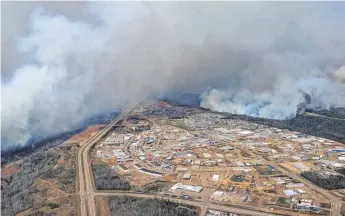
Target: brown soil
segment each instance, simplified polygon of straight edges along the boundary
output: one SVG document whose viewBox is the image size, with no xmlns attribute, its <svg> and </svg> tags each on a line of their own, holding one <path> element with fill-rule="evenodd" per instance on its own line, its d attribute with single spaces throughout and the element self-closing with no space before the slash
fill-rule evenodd
<svg viewBox="0 0 345 216">
<path fill-rule="evenodd" d="M 87 129 L 80 133 L 73 136 L 68 140 L 67 139 L 66 143 L 80 143 L 87 140 L 89 138 L 95 133 L 102 127 L 105 125 L 94 125 L 87 128 Z"/>
<path fill-rule="evenodd" d="M 6 178 L 20 171 L 21 168 L 20 167 L 17 163 L 10 163 L 12 164 L 7 164 L 2 170 L 1 172 L 2 178 Z"/>
<path fill-rule="evenodd" d="M 107 216 L 111 215 L 108 202 L 108 198 L 105 196 L 96 196 L 95 199 L 96 207 L 96 211 L 98 216 Z"/>
</svg>

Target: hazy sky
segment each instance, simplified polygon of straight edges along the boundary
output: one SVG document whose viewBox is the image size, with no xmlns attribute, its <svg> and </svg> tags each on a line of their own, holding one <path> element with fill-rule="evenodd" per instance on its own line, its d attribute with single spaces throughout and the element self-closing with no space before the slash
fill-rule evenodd
<svg viewBox="0 0 345 216">
<path fill-rule="evenodd" d="M 76 127 L 82 120 L 95 114 L 116 109 L 131 101 L 140 101 L 151 95 L 162 95 L 173 92 L 202 92 L 201 106 L 215 110 L 271 118 L 288 118 L 294 116 L 298 105 L 305 100 L 301 91 L 311 95 L 313 107 L 328 108 L 334 106 L 344 106 L 345 40 L 345 2 L 135 2 L 2 2 L 2 54 L 1 58 L 2 90 L 2 147 L 6 149 L 24 145 L 32 137 L 43 137 Z"/>
</svg>

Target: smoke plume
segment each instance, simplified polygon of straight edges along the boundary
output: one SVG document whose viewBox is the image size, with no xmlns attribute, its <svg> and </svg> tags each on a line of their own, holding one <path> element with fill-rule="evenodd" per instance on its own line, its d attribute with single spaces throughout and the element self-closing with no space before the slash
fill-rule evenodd
<svg viewBox="0 0 345 216">
<path fill-rule="evenodd" d="M 25 145 L 29 139 L 35 136 L 43 137 L 71 129 L 90 116 L 119 108 L 128 102 L 139 101 L 151 96 L 160 96 L 183 93 L 201 93 L 201 106 L 217 111 L 280 119 L 294 117 L 300 104 L 313 108 L 325 108 L 345 106 L 344 66 L 345 62 L 345 4 L 341 2 L 332 3 L 320 2 L 311 3 L 301 2 L 118 2 L 81 2 L 66 6 L 62 3 L 33 3 L 13 2 L 1 16 L 6 25 L 2 25 L 2 37 L 6 39 L 2 44 L 2 110 L 2 149 L 7 150 Z M 311 99 L 307 104 L 305 94 Z M 17 23 L 12 17 L 19 17 Z"/>
</svg>

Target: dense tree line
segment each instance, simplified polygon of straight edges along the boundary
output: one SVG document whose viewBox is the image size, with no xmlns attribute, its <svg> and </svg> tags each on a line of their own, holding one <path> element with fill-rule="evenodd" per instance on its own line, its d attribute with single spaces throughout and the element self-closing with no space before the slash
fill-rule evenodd
<svg viewBox="0 0 345 216">
<path fill-rule="evenodd" d="M 335 171 L 345 176 L 345 168 L 341 168 L 339 169 L 338 169 Z"/>
<path fill-rule="evenodd" d="M 103 164 L 92 164 L 92 167 L 95 181 L 96 187 L 99 190 L 130 190 L 130 186 L 128 182 L 124 180 L 121 179 L 119 175 L 115 172 L 115 170 L 109 168 L 107 165 Z"/>
<path fill-rule="evenodd" d="M 32 207 L 34 201 L 31 195 L 34 191 L 30 187 L 33 183 L 35 178 L 51 170 L 56 163 L 60 156 L 57 152 L 51 151 L 43 151 L 31 155 L 23 159 L 22 164 L 22 171 L 15 174 L 6 179 L 2 179 L 3 185 L 7 185 L 2 188 L 1 201 L 1 205 L 2 215 L 11 216 L 15 214 L 24 210 Z"/>
<path fill-rule="evenodd" d="M 325 189 L 333 190 L 336 189 L 344 189 L 345 187 L 345 176 L 343 175 L 329 175 L 325 176 L 316 172 L 308 171 L 309 172 L 305 172 L 301 173 L 301 176 L 307 179 L 317 185 Z"/>
<path fill-rule="evenodd" d="M 73 130 L 56 135 L 54 135 L 45 139 L 38 141 L 33 140 L 28 143 L 23 147 L 21 147 L 17 149 L 12 149 L 5 152 L 1 152 L 1 161 L 2 165 L 16 161 L 20 158 L 26 157 L 35 153 L 43 151 L 60 145 L 74 135 L 74 134 L 79 133 L 83 130 L 79 129 L 77 130 Z"/>
<path fill-rule="evenodd" d="M 259 118 L 247 116 L 239 115 L 230 115 L 225 118 L 232 119 L 238 119 L 247 121 L 278 128 L 283 129 L 288 129 L 292 131 L 297 131 L 306 134 L 325 138 L 338 141 L 344 143 L 345 143 L 345 120 L 340 120 L 322 117 L 312 116 L 303 116 L 305 115 L 298 116 L 292 119 L 284 120 L 278 120 Z"/>
<path fill-rule="evenodd" d="M 110 211 L 112 216 L 163 216 L 161 215 L 168 216 L 197 216 L 198 213 L 195 207 L 183 205 L 169 201 L 154 199 L 137 198 L 122 196 L 116 197 L 109 197 L 109 201 Z"/>
<path fill-rule="evenodd" d="M 21 148 L 10 149 L 5 152 L 1 150 L 1 165 L 6 164 L 18 160 L 14 155 L 18 155 L 22 157 L 25 156 L 57 146 L 58 146 L 67 140 L 74 135 L 79 133 L 87 129 L 90 125 L 101 124 L 107 124 L 119 114 L 119 112 L 112 112 L 108 113 L 104 113 L 97 115 L 91 117 L 85 120 L 79 125 L 76 126 L 76 128 L 56 134 L 46 137 L 39 137 L 33 138 L 24 146 L 19 147 Z"/>
<path fill-rule="evenodd" d="M 336 118 L 345 119 L 345 108 L 331 108 L 330 110 L 326 110 L 312 111 L 313 112 L 317 114 L 323 115 Z"/>
</svg>

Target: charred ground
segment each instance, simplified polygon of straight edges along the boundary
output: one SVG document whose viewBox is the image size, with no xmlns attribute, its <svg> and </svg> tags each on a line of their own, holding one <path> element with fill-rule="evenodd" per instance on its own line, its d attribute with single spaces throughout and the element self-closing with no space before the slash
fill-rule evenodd
<svg viewBox="0 0 345 216">
<path fill-rule="evenodd" d="M 75 165 L 75 155 L 76 149 L 74 146 L 62 145 L 57 148 L 36 152 L 26 156 L 15 163 L 21 168 L 14 173 L 1 178 L 2 198 L 1 196 L 2 215 L 6 216 L 10 216 L 19 214 L 24 215 L 45 215 L 49 214 L 60 215 L 75 215 L 76 196 L 75 193 L 75 180 L 76 176 Z"/>
</svg>

